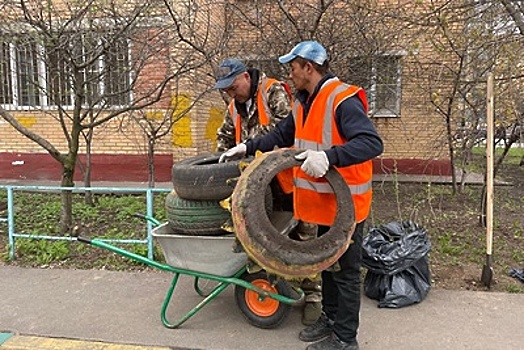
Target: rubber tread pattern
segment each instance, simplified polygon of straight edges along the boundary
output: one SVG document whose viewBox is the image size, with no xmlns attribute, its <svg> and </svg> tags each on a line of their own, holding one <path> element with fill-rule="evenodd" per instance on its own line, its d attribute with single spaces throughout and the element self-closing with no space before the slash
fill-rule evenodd
<svg viewBox="0 0 524 350">
<path fill-rule="evenodd" d="M 258 264 L 268 271 L 277 275 L 292 279 L 313 276 L 333 265 L 349 246 L 355 226 L 354 208 L 350 190 L 340 173 L 334 168 L 330 168 L 325 177 L 334 190 L 337 201 L 337 212 L 335 220 L 329 231 L 320 237 L 307 241 L 298 241 L 281 234 L 271 223 L 264 209 L 264 196 L 261 192 L 280 171 L 295 166 L 300 166 L 301 162 L 293 158 L 300 150 L 282 149 L 266 153 L 256 158 L 243 172 L 233 193 L 232 204 L 233 221 L 237 237 L 248 255 Z M 323 205 L 319 202 L 319 211 Z"/>
<path fill-rule="evenodd" d="M 172 181 L 174 189 L 181 198 L 193 200 L 221 200 L 231 196 L 235 185 L 229 185 L 227 180 L 236 178 L 240 176 L 239 161 L 233 161 L 222 163 L 218 163 L 221 153 L 215 153 L 211 154 L 204 154 L 182 160 L 175 163 L 172 168 Z"/>
<path fill-rule="evenodd" d="M 171 191 L 166 197 L 165 201 L 166 215 L 169 223 L 174 233 L 179 234 L 209 236 L 226 234 L 227 232 L 220 228 L 230 217 L 230 212 L 221 207 L 218 201 L 189 200 L 181 198 L 177 195 L 176 191 Z"/>
</svg>

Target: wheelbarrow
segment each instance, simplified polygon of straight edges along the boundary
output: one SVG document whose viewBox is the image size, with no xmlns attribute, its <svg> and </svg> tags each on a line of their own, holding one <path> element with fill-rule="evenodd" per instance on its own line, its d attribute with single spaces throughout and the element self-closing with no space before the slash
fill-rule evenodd
<svg viewBox="0 0 524 350">
<path fill-rule="evenodd" d="M 234 253 L 232 247 L 235 239 L 234 235 L 218 236 L 194 236 L 174 234 L 168 223 L 164 223 L 153 229 L 151 234 L 154 240 L 160 244 L 167 264 L 163 264 L 123 249 L 98 239 L 90 239 L 83 237 L 77 237 L 78 241 L 109 250 L 113 252 L 165 271 L 172 272 L 174 276 L 161 308 L 161 319 L 164 326 L 173 329 L 178 328 L 207 304 L 217 297 L 232 283 L 235 287 L 234 295 L 237 305 L 248 322 L 257 327 L 267 329 L 274 328 L 281 324 L 290 312 L 292 306 L 301 303 L 304 295 L 301 290 L 295 290 L 284 280 L 269 275 L 264 271 L 251 274 L 247 272 L 246 266 L 247 260 L 245 253 Z M 197 293 L 204 298 L 194 307 L 176 322 L 170 322 L 166 314 L 170 303 L 173 297 L 180 275 L 186 275 L 194 277 L 194 288 Z M 214 282 L 211 290 L 207 293 L 201 286 L 202 281 L 209 282 Z"/>
</svg>

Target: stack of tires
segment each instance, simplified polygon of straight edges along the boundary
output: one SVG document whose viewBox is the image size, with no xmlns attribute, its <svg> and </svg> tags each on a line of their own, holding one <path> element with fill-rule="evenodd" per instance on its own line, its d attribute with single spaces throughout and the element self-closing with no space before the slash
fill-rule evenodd
<svg viewBox="0 0 524 350">
<path fill-rule="evenodd" d="M 222 227 L 231 217 L 231 213 L 220 205 L 220 201 L 228 197 L 233 193 L 234 185 L 229 185 L 228 180 L 240 177 L 239 161 L 235 161 L 223 163 L 218 163 L 220 153 L 199 155 L 179 161 L 172 166 L 172 181 L 174 190 L 167 195 L 165 200 L 166 216 L 173 233 L 200 236 L 209 236 L 220 235 L 228 233 Z"/>
<path fill-rule="evenodd" d="M 165 200 L 166 214 L 172 233 L 182 235 L 205 236 L 214 236 L 228 234 L 222 227 L 226 222 L 231 221 L 231 213 L 220 205 L 220 201 L 224 200 L 232 195 L 237 178 L 241 176 L 240 161 L 231 161 L 224 163 L 218 163 L 220 153 L 215 153 L 196 156 L 180 161 L 172 166 L 172 179 L 174 190 L 167 195 Z M 263 297 L 257 292 L 240 285 L 235 285 L 235 299 L 244 317 L 253 325 L 260 328 L 274 328 L 283 322 L 290 312 L 292 305 L 267 297 Z M 291 298 L 297 295 L 284 279 L 270 278 L 266 272 L 262 270 L 253 273 L 245 272 L 239 278 L 263 290 Z M 259 205 L 259 215 L 269 215 L 273 213 L 273 191 L 271 184 L 264 188 L 255 184 L 253 190 L 264 197 L 263 201 L 256 200 Z M 251 158 L 241 162 L 251 162 Z"/>
</svg>

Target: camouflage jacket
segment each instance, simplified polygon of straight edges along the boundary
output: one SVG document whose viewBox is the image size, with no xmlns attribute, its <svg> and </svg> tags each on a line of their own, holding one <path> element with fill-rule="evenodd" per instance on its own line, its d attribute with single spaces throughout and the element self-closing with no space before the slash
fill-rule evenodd
<svg viewBox="0 0 524 350">
<path fill-rule="evenodd" d="M 257 99 L 256 97 L 262 81 L 266 76 L 265 74 L 250 68 L 249 73 L 253 81 L 257 82 L 256 87 L 252 86 L 251 105 L 248 111 L 245 103 L 243 108 L 237 108 L 240 111 L 242 128 L 241 135 L 241 142 L 251 138 L 268 133 L 279 121 L 288 116 L 291 110 L 290 97 L 282 84 L 274 84 L 269 88 L 267 93 L 268 99 L 268 106 L 271 112 L 269 116 L 270 120 L 270 124 L 265 126 L 260 125 L 258 114 Z M 223 123 L 217 132 L 217 151 L 224 151 L 236 145 L 235 134 L 235 124 L 228 108 Z"/>
</svg>

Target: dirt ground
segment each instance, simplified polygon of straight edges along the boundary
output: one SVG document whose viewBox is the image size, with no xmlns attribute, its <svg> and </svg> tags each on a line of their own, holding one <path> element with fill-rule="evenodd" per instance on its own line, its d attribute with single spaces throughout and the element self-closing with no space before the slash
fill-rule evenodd
<svg viewBox="0 0 524 350">
<path fill-rule="evenodd" d="M 486 229 L 480 225 L 479 219 L 482 185 L 468 185 L 461 194 L 452 195 L 452 185 L 439 185 L 428 183 L 387 183 L 374 184 L 373 213 L 370 222 L 374 225 L 401 220 L 411 220 L 425 227 L 433 247 L 428 257 L 434 287 L 457 290 L 487 290 L 480 280 L 486 256 Z M 492 263 L 494 274 L 491 290 L 503 292 L 524 292 L 524 284 L 507 274 L 510 268 L 524 269 L 524 218 L 522 204 L 524 196 L 524 167 L 513 165 L 503 167 L 496 179 L 511 183 L 507 186 L 496 185 L 494 191 L 494 217 Z"/>
<path fill-rule="evenodd" d="M 486 255 L 486 229 L 479 225 L 479 211 L 482 186 L 478 185 L 469 185 L 460 193 L 453 195 L 451 185 L 443 185 L 427 183 L 388 182 L 374 183 L 374 196 L 371 216 L 368 220 L 368 227 L 375 226 L 395 221 L 412 220 L 426 229 L 432 246 L 430 253 L 427 257 L 430 267 L 433 287 L 457 290 L 488 290 L 479 282 Z M 494 199 L 493 280 L 491 291 L 524 293 L 524 284 L 507 274 L 510 268 L 524 269 L 524 218 L 522 206 L 524 195 L 524 166 L 512 165 L 503 167 L 496 179 L 511 183 L 507 186 L 495 186 Z M 104 249 L 90 248 L 78 243 L 69 243 L 67 254 L 59 259 L 49 262 L 36 262 L 35 250 L 44 249 L 42 245 L 35 245 L 32 251 L 17 250 L 17 259 L 11 262 L 7 258 L 7 237 L 5 223 L 0 228 L 0 264 L 5 264 L 49 268 L 91 268 L 144 270 L 143 265 L 118 256 Z M 90 223 L 87 227 L 84 236 L 94 236 L 112 229 L 108 224 L 114 225 L 118 213 L 108 212 L 97 216 L 114 219 Z M 138 232 L 143 234 L 144 222 L 128 220 L 122 223 L 129 232 Z M 58 256 L 63 251 L 45 245 L 46 253 L 50 256 Z M 136 253 L 145 254 L 143 246 Z M 162 259 L 161 253 L 157 252 L 156 259 Z M 29 212 L 25 215 L 33 215 Z"/>
</svg>

